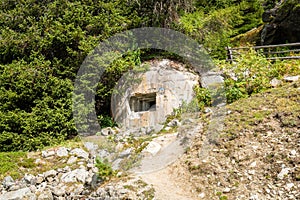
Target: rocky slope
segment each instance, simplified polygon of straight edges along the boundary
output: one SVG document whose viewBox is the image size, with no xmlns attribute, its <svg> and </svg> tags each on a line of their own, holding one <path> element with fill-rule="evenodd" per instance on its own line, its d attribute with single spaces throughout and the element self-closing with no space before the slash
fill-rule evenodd
<svg viewBox="0 0 300 200">
<path fill-rule="evenodd" d="M 295 0 L 284 0 L 279 3 L 273 8 L 264 12 L 262 18 L 265 23 L 264 27 L 261 33 L 261 43 L 266 45 L 271 44 L 280 44 L 298 42 L 300 41 L 300 6 L 299 1 Z"/>
<path fill-rule="evenodd" d="M 199 136 L 195 141 L 189 152 L 181 159 L 180 163 L 174 165 L 174 173 L 180 173 L 181 182 L 192 182 L 201 199 L 249 199 L 253 200 L 260 199 L 300 199 L 300 91 L 300 81 L 296 83 L 290 84 L 283 87 L 270 90 L 247 99 L 243 99 L 228 106 L 228 115 L 225 122 L 225 127 L 219 138 L 217 143 L 205 158 L 201 155 L 201 151 L 205 138 L 205 134 Z"/>
</svg>

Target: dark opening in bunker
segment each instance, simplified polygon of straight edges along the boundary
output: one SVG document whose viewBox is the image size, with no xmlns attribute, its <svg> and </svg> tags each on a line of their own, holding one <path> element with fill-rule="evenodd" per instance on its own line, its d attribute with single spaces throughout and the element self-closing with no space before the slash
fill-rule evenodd
<svg viewBox="0 0 300 200">
<path fill-rule="evenodd" d="M 134 95 L 130 97 L 130 107 L 131 111 L 137 112 L 150 111 L 155 111 L 156 109 L 156 93 L 148 93 L 146 94 L 134 94 Z"/>
</svg>

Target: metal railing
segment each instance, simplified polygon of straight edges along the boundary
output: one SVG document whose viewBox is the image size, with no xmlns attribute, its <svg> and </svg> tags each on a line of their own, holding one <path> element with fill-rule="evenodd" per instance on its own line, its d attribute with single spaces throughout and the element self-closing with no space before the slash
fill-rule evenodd
<svg viewBox="0 0 300 200">
<path fill-rule="evenodd" d="M 248 50 L 253 49 L 256 51 L 261 51 L 262 54 L 266 56 L 266 59 L 271 60 L 281 60 L 296 59 L 300 59 L 300 43 L 291 43 L 287 44 L 269 45 L 260 46 L 246 47 L 236 47 L 232 48 L 230 47 L 226 47 L 227 55 L 227 59 L 225 60 L 232 62 L 236 61 L 236 57 L 245 51 L 250 51 Z"/>
</svg>

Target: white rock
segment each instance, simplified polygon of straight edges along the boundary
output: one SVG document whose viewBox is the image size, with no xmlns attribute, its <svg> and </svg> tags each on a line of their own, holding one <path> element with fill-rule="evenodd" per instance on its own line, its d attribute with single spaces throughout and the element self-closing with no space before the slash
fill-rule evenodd
<svg viewBox="0 0 300 200">
<path fill-rule="evenodd" d="M 95 144 L 92 142 L 85 142 L 84 145 L 87 150 L 93 155 L 95 155 L 96 152 L 98 148 L 99 148 L 97 144 Z"/>
<path fill-rule="evenodd" d="M 257 194 L 254 194 L 250 196 L 249 200 L 260 200 L 260 199 Z"/>
<path fill-rule="evenodd" d="M 0 195 L 0 200 L 19 200 L 28 199 L 32 200 L 36 199 L 36 196 L 32 193 L 31 192 L 30 188 L 26 188 L 28 187 L 24 188 L 15 191 L 11 191 L 4 194 Z"/>
<path fill-rule="evenodd" d="M 106 127 L 106 128 L 101 129 L 101 135 L 106 136 L 115 134 L 114 130 L 110 127 Z"/>
<path fill-rule="evenodd" d="M 39 196 L 37 200 L 53 200 L 53 196 L 51 191 L 48 189 L 47 189 L 43 191 Z"/>
<path fill-rule="evenodd" d="M 294 183 L 288 183 L 287 185 L 286 183 L 285 189 L 289 191 L 290 190 L 294 187 Z"/>
<path fill-rule="evenodd" d="M 286 81 L 289 82 L 293 82 L 298 81 L 300 76 L 298 75 L 296 76 L 287 76 L 282 79 Z"/>
<path fill-rule="evenodd" d="M 61 196 L 65 195 L 66 192 L 65 189 L 66 186 L 57 186 L 52 189 L 52 193 L 56 195 L 57 196 Z"/>
<path fill-rule="evenodd" d="M 119 157 L 122 158 L 128 157 L 131 153 L 133 149 L 131 148 L 129 148 L 123 151 L 119 154 Z"/>
<path fill-rule="evenodd" d="M 45 178 L 50 177 L 54 177 L 57 173 L 58 172 L 54 170 L 50 170 L 45 172 L 44 171 L 44 176 Z"/>
<path fill-rule="evenodd" d="M 223 193 L 228 193 L 232 190 L 229 188 L 225 188 L 223 191 Z"/>
<path fill-rule="evenodd" d="M 143 152 L 147 152 L 153 155 L 154 156 L 160 151 L 161 147 L 161 145 L 155 142 L 151 141 L 143 151 Z"/>
<path fill-rule="evenodd" d="M 8 188 L 15 184 L 15 183 L 12 177 L 10 176 L 6 176 L 3 181 L 2 184 L 4 188 Z"/>
<path fill-rule="evenodd" d="M 55 155 L 55 151 L 51 150 L 47 151 L 42 151 L 42 157 L 47 158 L 51 156 L 54 156 Z"/>
<path fill-rule="evenodd" d="M 177 119 L 174 119 L 168 123 L 167 126 L 172 127 L 174 127 L 181 126 L 181 122 Z"/>
<path fill-rule="evenodd" d="M 70 153 L 72 155 L 74 155 L 78 157 L 79 158 L 81 158 L 88 159 L 89 155 L 89 153 L 88 153 L 82 149 L 78 148 L 73 149 Z"/>
<path fill-rule="evenodd" d="M 89 174 L 85 169 L 75 169 L 75 170 L 68 172 L 62 175 L 61 180 L 62 182 L 66 183 L 70 183 L 79 181 L 83 183 L 85 183 L 86 180 Z"/>
<path fill-rule="evenodd" d="M 256 167 L 256 161 L 255 161 L 251 163 L 250 166 L 252 168 Z"/>
<path fill-rule="evenodd" d="M 273 87 L 276 87 L 282 83 L 283 82 L 277 79 L 278 78 L 274 78 L 270 81 L 270 85 Z"/>
<path fill-rule="evenodd" d="M 171 127 L 166 127 L 163 129 L 167 131 L 171 130 Z"/>
<path fill-rule="evenodd" d="M 282 179 L 286 176 L 287 176 L 290 170 L 290 168 L 283 168 L 279 174 L 276 176 L 280 179 Z"/>
<path fill-rule="evenodd" d="M 35 176 L 34 176 L 30 174 L 25 174 L 24 178 L 23 178 L 26 182 L 26 183 L 30 184 L 34 184 L 36 181 L 36 180 Z"/>
<path fill-rule="evenodd" d="M 119 170 L 121 163 L 123 160 L 124 159 L 119 158 L 115 160 L 112 164 L 112 169 L 115 170 Z"/>
<path fill-rule="evenodd" d="M 200 193 L 198 196 L 198 197 L 203 199 L 204 197 L 205 199 L 205 193 Z"/>
<path fill-rule="evenodd" d="M 63 147 L 59 147 L 61 148 L 58 148 L 56 152 L 57 156 L 61 157 L 65 157 L 68 156 L 68 152 L 67 148 Z"/>
<path fill-rule="evenodd" d="M 295 150 L 291 150 L 290 154 L 291 156 L 295 156 L 297 153 L 297 151 Z"/>
<path fill-rule="evenodd" d="M 68 159 L 67 164 L 72 164 L 76 162 L 77 161 L 77 157 L 73 156 L 72 156 Z"/>
<path fill-rule="evenodd" d="M 248 170 L 248 172 L 250 175 L 254 175 L 255 174 L 255 170 Z"/>
</svg>

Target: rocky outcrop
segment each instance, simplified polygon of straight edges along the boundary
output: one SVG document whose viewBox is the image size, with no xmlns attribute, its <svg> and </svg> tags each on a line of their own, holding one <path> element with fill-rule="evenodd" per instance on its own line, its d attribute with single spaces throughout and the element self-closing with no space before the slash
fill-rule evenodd
<svg viewBox="0 0 300 200">
<path fill-rule="evenodd" d="M 85 148 L 89 150 L 88 152 L 81 148 L 70 149 L 65 147 L 60 147 L 57 149 L 51 149 L 43 151 L 36 162 L 40 163 L 43 161 L 57 162 L 57 159 L 65 159 L 73 157 L 75 158 L 75 162 L 67 165 L 63 168 L 52 169 L 36 175 L 31 174 L 27 174 L 22 178 L 18 180 L 15 180 L 10 176 L 5 177 L 0 185 L 0 200 L 20 200 L 24 199 L 35 200 L 56 200 L 81 199 L 100 200 L 105 199 L 109 200 L 118 199 L 149 199 L 154 192 L 152 187 L 149 186 L 137 177 L 132 178 L 128 177 L 124 180 L 119 176 L 119 181 L 112 181 L 106 184 L 102 184 L 104 180 L 100 179 L 97 174 L 99 170 L 95 165 L 95 153 L 99 153 L 94 147 L 90 148 L 92 143 L 85 143 Z"/>
<path fill-rule="evenodd" d="M 300 42 L 300 4 L 298 0 L 282 0 L 272 9 L 268 10 L 263 13 L 262 20 L 266 23 L 261 33 L 261 42 L 263 45 L 274 44 L 282 44 L 287 43 Z"/>
</svg>

